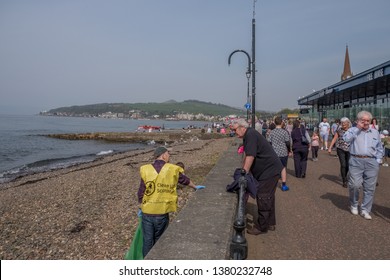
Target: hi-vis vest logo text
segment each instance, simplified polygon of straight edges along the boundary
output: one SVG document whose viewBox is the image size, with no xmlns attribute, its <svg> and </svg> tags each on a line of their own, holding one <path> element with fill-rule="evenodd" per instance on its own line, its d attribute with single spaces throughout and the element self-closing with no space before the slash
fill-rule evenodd
<svg viewBox="0 0 390 280">
<path fill-rule="evenodd" d="M 146 188 L 145 191 L 144 195 L 148 196 L 152 195 L 155 191 L 155 185 L 154 181 L 149 181 L 145 183 Z"/>
</svg>

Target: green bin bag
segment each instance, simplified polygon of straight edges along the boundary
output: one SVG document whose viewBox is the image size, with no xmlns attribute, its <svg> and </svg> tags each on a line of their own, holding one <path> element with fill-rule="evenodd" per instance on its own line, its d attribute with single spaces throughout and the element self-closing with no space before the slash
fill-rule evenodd
<svg viewBox="0 0 390 280">
<path fill-rule="evenodd" d="M 137 228 L 135 232 L 134 237 L 131 244 L 129 249 L 126 253 L 124 259 L 127 260 L 143 260 L 143 252 L 142 254 L 143 242 L 142 223 L 142 217 L 139 217 L 138 224 Z"/>
</svg>

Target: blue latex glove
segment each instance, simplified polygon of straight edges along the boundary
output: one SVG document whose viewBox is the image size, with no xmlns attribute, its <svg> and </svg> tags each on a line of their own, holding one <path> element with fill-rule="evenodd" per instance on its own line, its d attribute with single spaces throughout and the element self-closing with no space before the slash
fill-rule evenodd
<svg viewBox="0 0 390 280">
<path fill-rule="evenodd" d="M 142 211 L 139 207 L 137 214 L 138 217 L 142 217 Z"/>
<path fill-rule="evenodd" d="M 205 186 L 199 185 L 198 184 L 195 188 L 197 189 L 195 190 L 205 189 Z"/>
</svg>

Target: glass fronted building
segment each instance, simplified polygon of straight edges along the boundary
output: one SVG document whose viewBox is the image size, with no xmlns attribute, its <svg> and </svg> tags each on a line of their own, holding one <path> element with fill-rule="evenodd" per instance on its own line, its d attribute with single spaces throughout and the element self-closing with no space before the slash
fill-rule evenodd
<svg viewBox="0 0 390 280">
<path fill-rule="evenodd" d="M 316 125 L 321 121 L 323 117 L 327 117 L 331 123 L 337 118 L 347 117 L 352 121 L 356 120 L 357 113 L 363 110 L 369 111 L 378 121 L 380 131 L 384 129 L 390 130 L 390 60 L 377 66 L 360 73 L 340 82 L 313 93 L 298 100 L 298 104 L 301 109 L 300 117 L 308 123 L 312 125 Z"/>
</svg>

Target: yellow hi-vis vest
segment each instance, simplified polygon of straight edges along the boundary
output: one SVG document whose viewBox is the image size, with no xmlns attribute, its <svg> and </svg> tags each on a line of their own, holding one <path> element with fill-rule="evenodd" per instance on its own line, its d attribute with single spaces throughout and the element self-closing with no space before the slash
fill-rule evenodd
<svg viewBox="0 0 390 280">
<path fill-rule="evenodd" d="M 146 187 L 142 202 L 141 209 L 144 214 L 165 214 L 171 212 L 175 212 L 177 209 L 177 186 L 180 173 L 185 172 L 182 168 L 176 165 L 165 162 L 159 174 L 155 169 L 152 164 L 141 166 L 140 171 L 141 178 L 144 182 Z"/>
</svg>

